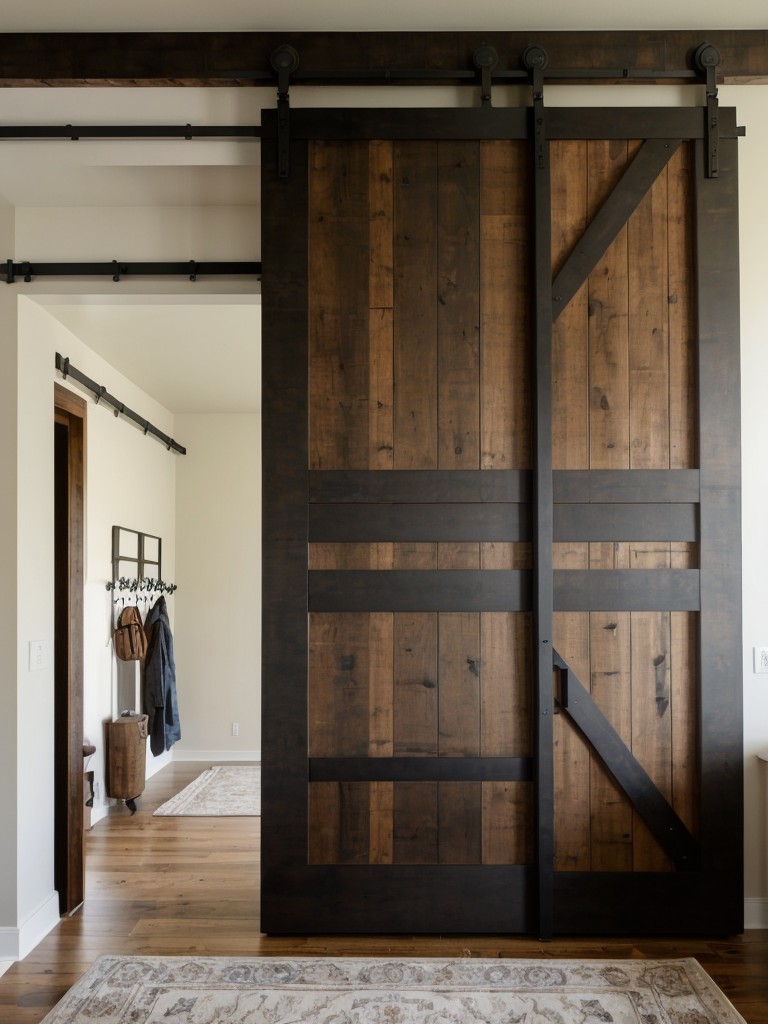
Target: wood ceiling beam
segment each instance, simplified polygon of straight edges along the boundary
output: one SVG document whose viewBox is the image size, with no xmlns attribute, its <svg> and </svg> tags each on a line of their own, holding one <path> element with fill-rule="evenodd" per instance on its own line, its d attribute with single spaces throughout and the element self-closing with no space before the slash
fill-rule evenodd
<svg viewBox="0 0 768 1024">
<path fill-rule="evenodd" d="M 573 32 L 443 32 L 323 33 L 318 32 L 140 33 L 36 33 L 0 34 L 0 86 L 155 86 L 254 84 L 245 72 L 271 72 L 269 56 L 279 44 L 291 44 L 300 54 L 299 78 L 308 85 L 321 82 L 311 74 L 330 70 L 387 69 L 472 70 L 472 54 L 482 42 L 495 47 L 500 57 L 499 70 L 520 69 L 522 51 L 534 41 L 544 47 L 549 56 L 549 68 L 600 69 L 608 68 L 653 70 L 665 73 L 692 67 L 692 54 L 703 41 L 712 43 L 721 53 L 720 80 L 729 83 L 768 82 L 768 30 L 685 30 L 681 31 Z"/>
</svg>

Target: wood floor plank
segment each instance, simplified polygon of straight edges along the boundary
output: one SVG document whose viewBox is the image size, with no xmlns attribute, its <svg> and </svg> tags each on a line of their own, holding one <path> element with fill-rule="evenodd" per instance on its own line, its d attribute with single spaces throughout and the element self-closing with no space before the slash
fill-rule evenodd
<svg viewBox="0 0 768 1024">
<path fill-rule="evenodd" d="M 260 932 L 258 915 L 260 818 L 205 819 L 152 817 L 152 810 L 195 778 L 206 767 L 205 763 L 173 763 L 149 781 L 133 818 L 121 803 L 86 836 L 86 902 L 80 912 L 62 922 L 29 955 L 0 978 L 0 1020 L 5 1024 L 37 1024 L 102 952 L 129 955 L 327 956 L 540 958 L 581 957 L 615 959 L 695 957 L 750 1024 L 768 1024 L 768 930 L 753 930 L 738 936 L 708 938 L 621 939 L 568 937 L 544 943 L 534 937 L 402 935 L 314 936 L 265 936 Z M 123 855 L 132 849 L 141 871 L 108 870 L 111 853 Z M 184 867 L 177 868 L 190 844 L 211 854 L 191 872 Z M 253 852 L 250 862 L 227 863 L 226 856 L 234 843 Z M 98 893 L 94 886 L 94 864 L 100 863 Z M 176 871 L 186 878 L 181 894 Z M 156 885 L 159 870 L 164 886 Z"/>
</svg>

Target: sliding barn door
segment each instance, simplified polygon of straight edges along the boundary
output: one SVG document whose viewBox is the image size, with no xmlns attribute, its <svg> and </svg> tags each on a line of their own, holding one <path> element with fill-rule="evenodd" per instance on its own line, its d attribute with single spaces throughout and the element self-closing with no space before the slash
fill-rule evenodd
<svg viewBox="0 0 768 1024">
<path fill-rule="evenodd" d="M 292 112 L 288 177 L 278 177 L 278 119 L 263 116 L 264 570 L 262 925 L 266 932 L 693 932 L 741 927 L 739 515 L 735 121 L 722 111 L 718 178 L 705 177 L 702 111 L 540 111 L 484 110 Z"/>
</svg>

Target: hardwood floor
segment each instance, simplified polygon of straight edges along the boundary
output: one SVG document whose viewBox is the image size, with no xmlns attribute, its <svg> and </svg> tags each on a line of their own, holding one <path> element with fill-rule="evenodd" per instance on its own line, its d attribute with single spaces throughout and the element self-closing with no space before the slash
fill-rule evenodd
<svg viewBox="0 0 768 1024">
<path fill-rule="evenodd" d="M 81 911 L 62 922 L 37 948 L 0 978 L 0 1020 L 5 1024 L 37 1024 L 101 952 L 155 955 L 205 955 L 422 956 L 643 958 L 692 956 L 698 960 L 750 1024 L 768 1024 L 768 931 L 750 931 L 740 936 L 710 939 L 568 939 L 542 943 L 532 938 L 481 936 L 445 937 L 434 936 L 268 937 L 259 932 L 258 874 L 259 818 L 153 818 L 152 810 L 182 788 L 207 766 L 200 763 L 174 763 L 150 780 L 134 817 L 121 804 L 87 835 L 86 901 Z"/>
</svg>

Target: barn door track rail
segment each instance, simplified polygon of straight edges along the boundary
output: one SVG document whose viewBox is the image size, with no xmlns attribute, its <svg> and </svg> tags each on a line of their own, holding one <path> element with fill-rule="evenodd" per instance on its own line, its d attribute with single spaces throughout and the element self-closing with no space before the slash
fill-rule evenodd
<svg viewBox="0 0 768 1024">
<path fill-rule="evenodd" d="M 518 60 L 518 67 L 503 68 L 498 49 L 483 42 L 472 54 L 472 67 L 463 69 L 421 68 L 349 68 L 300 70 L 300 55 L 296 48 L 286 42 L 275 48 L 270 55 L 270 68 L 222 72 L 220 78 L 249 82 L 254 85 L 277 81 L 277 108 L 278 178 L 287 178 L 289 170 L 290 126 L 290 84 L 335 85 L 377 85 L 398 83 L 412 85 L 455 84 L 479 87 L 481 108 L 493 106 L 493 85 L 532 84 L 532 61 L 537 62 L 540 81 L 536 88 L 542 96 L 544 81 L 561 82 L 597 81 L 631 83 L 661 83 L 671 81 L 706 85 L 707 177 L 716 177 L 718 172 L 719 126 L 717 74 L 721 59 L 718 49 L 711 43 L 702 42 L 691 56 L 693 67 L 669 70 L 625 67 L 587 68 L 550 68 L 546 50 L 537 44 L 528 45 Z M 0 126 L 0 141 L 55 139 L 78 141 L 90 139 L 196 139 L 229 138 L 257 139 L 261 137 L 261 126 L 194 126 L 190 125 L 152 126 L 107 125 L 79 126 L 69 124 L 56 126 Z"/>
<path fill-rule="evenodd" d="M 19 261 L 8 259 L 5 264 L 5 284 L 15 284 L 20 277 L 27 284 L 35 277 L 49 276 L 70 277 L 79 276 L 100 277 L 107 276 L 117 283 L 127 276 L 139 277 L 186 276 L 192 282 L 196 282 L 199 276 L 228 276 L 251 275 L 261 278 L 262 265 L 260 261 L 206 261 L 124 262 L 116 260 L 105 262 L 53 262 Z"/>
<path fill-rule="evenodd" d="M 527 46 L 520 58 L 521 68 L 500 69 L 500 55 L 493 46 L 482 44 L 472 54 L 473 69 L 366 69 L 313 70 L 304 76 L 299 72 L 300 56 L 293 46 L 284 43 L 273 51 L 270 62 L 278 80 L 277 107 L 277 124 L 278 178 L 286 179 L 289 173 L 290 125 L 290 85 L 301 84 L 303 76 L 315 85 L 387 84 L 399 81 L 411 84 L 429 84 L 450 82 L 480 87 L 480 106 L 487 109 L 493 105 L 493 84 L 530 84 L 533 91 L 533 106 L 542 105 L 545 81 L 568 81 L 599 80 L 634 83 L 680 81 L 706 85 L 705 132 L 707 147 L 707 177 L 717 177 L 718 171 L 719 121 L 716 71 L 722 60 L 715 45 L 705 42 L 696 49 L 692 59 L 694 67 L 669 71 L 631 68 L 570 68 L 550 69 L 546 49 L 535 43 Z M 638 170 L 653 171 L 655 146 L 639 161 Z M 238 71 L 231 76 L 256 82 L 264 78 L 264 72 Z M 534 123 L 534 136 L 544 140 L 543 119 L 537 117 Z M 636 198 L 639 203 L 654 177 Z"/>
<path fill-rule="evenodd" d="M 144 434 L 150 434 L 162 442 L 169 451 L 173 450 L 181 454 L 186 454 L 186 448 L 170 437 L 149 421 L 125 405 L 107 391 L 105 386 L 100 385 L 71 364 L 69 359 L 56 352 L 55 359 L 56 370 L 60 371 L 65 380 L 70 377 L 92 392 L 95 398 L 96 404 L 103 401 L 114 409 L 115 417 L 123 416 L 131 420 L 143 429 Z"/>
</svg>

